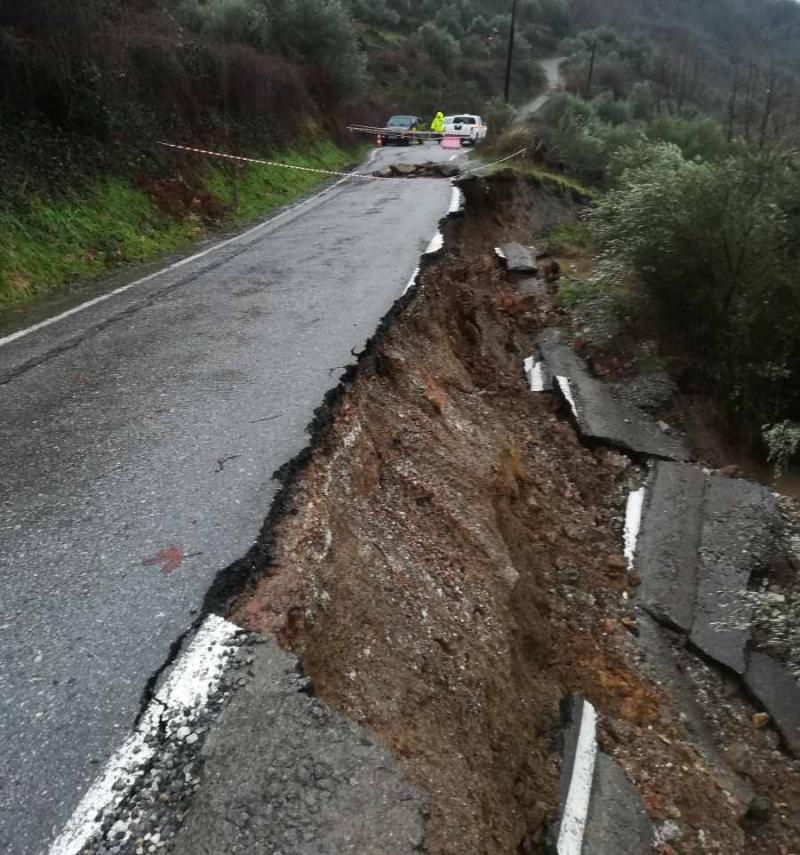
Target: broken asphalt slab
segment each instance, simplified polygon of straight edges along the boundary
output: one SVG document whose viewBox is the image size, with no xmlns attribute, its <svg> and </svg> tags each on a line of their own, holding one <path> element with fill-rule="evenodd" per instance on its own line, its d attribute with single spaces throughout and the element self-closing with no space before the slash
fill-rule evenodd
<svg viewBox="0 0 800 855">
<path fill-rule="evenodd" d="M 750 655 L 744 678 L 745 684 L 753 696 L 761 703 L 771 716 L 788 749 L 796 756 L 800 758 L 800 684 L 784 663 L 764 653 L 754 652 Z"/>
<path fill-rule="evenodd" d="M 606 385 L 592 376 L 583 361 L 563 339 L 561 330 L 547 329 L 540 334 L 536 341 L 541 357 L 550 373 L 557 378 L 557 385 L 570 406 L 580 432 L 586 439 L 639 455 L 678 461 L 687 460 L 689 453 L 683 441 L 665 433 L 642 413 L 615 399 Z"/>
<path fill-rule="evenodd" d="M 535 297 L 541 299 L 548 299 L 552 297 L 552 287 L 546 282 L 535 277 L 531 277 L 520 281 L 517 285 L 518 292 L 521 296 L 528 297 Z"/>
<path fill-rule="evenodd" d="M 710 657 L 741 675 L 746 669 L 745 649 L 750 638 L 750 630 L 746 626 L 750 621 L 751 609 L 737 597 L 738 592 L 746 591 L 752 574 L 767 567 L 774 545 L 773 529 L 777 519 L 777 504 L 771 493 L 761 485 L 745 480 L 732 479 L 714 475 L 709 477 L 703 511 L 703 522 L 698 556 L 697 589 L 694 621 L 690 637 L 692 643 Z"/>
<path fill-rule="evenodd" d="M 752 482 L 709 474 L 694 466 L 659 461 L 655 465 L 649 488 L 636 550 L 635 567 L 641 579 L 639 599 L 644 608 L 659 621 L 688 635 L 695 647 L 717 662 L 741 675 L 745 672 L 750 610 L 736 598 L 737 593 L 747 590 L 752 574 L 767 567 L 774 545 L 773 529 L 777 519 L 777 503 L 767 488 Z"/>
<path fill-rule="evenodd" d="M 496 250 L 498 256 L 505 261 L 507 272 L 530 274 L 536 272 L 536 265 L 531 253 L 527 248 L 516 242 L 510 242 L 502 245 Z"/>
<path fill-rule="evenodd" d="M 752 606 L 736 595 L 749 589 L 752 575 L 767 568 L 776 548 L 775 532 L 779 517 L 776 499 L 766 488 L 753 482 L 707 473 L 693 466 L 663 462 L 656 463 L 651 479 L 636 550 L 635 568 L 641 578 L 638 599 L 646 611 L 661 623 L 684 633 L 699 652 L 740 676 L 749 692 L 771 716 L 789 751 L 800 757 L 800 685 L 785 663 L 765 653 L 750 650 Z"/>
<path fill-rule="evenodd" d="M 706 484 L 706 476 L 701 469 L 692 466 L 659 462 L 655 468 L 648 493 L 648 505 L 642 521 L 636 552 L 636 568 L 641 580 L 639 598 L 649 612 L 662 622 L 688 633 L 692 629 L 697 582 L 697 561 Z"/>
<path fill-rule="evenodd" d="M 654 831 L 641 796 L 622 770 L 612 758 L 598 750 L 596 732 L 596 713 L 594 707 L 579 695 L 571 695 L 562 701 L 562 729 L 559 735 L 561 745 L 562 765 L 560 786 L 561 796 L 558 822 L 547 835 L 547 849 L 553 855 L 640 855 L 651 850 L 654 838 Z"/>
<path fill-rule="evenodd" d="M 309 695 L 311 682 L 300 673 L 297 658 L 268 641 L 254 653 L 254 678 L 236 694 L 203 747 L 205 763 L 198 792 L 172 850 L 178 855 L 251 855 L 256 852 L 268 855 L 409 855 L 425 851 L 427 799 L 405 780 L 388 753 L 369 733 Z"/>
</svg>

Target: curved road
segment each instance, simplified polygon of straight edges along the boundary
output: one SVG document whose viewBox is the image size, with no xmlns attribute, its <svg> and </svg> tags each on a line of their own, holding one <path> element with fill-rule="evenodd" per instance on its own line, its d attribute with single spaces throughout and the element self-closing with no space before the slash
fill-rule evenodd
<svg viewBox="0 0 800 855">
<path fill-rule="evenodd" d="M 23 855 L 44 852 L 102 766 L 131 730 L 147 680 L 167 661 L 171 646 L 191 625 L 215 574 L 249 551 L 277 488 L 270 475 L 302 449 L 314 410 L 408 282 L 452 195 L 447 180 L 367 181 L 352 179 L 240 236 L 110 298 L 14 340 L 0 340 L 0 645 L 0 851 Z M 453 155 L 429 144 L 414 149 L 382 149 L 373 169 L 395 160 L 445 159 Z"/>
<path fill-rule="evenodd" d="M 561 89 L 562 81 L 560 69 L 561 64 L 568 57 L 551 57 L 539 61 L 545 73 L 547 85 L 546 90 L 535 99 L 519 108 L 518 113 L 518 118 L 523 119 L 529 118 L 539 111 L 544 104 L 557 92 Z"/>
</svg>

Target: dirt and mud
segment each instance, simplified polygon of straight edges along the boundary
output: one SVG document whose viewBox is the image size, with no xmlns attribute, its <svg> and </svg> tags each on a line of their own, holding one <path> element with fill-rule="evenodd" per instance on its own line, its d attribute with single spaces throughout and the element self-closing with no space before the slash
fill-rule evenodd
<svg viewBox="0 0 800 855">
<path fill-rule="evenodd" d="M 749 801 L 691 741 L 679 701 L 644 668 L 631 601 L 639 580 L 628 572 L 621 533 L 628 489 L 641 482 L 642 470 L 613 449 L 584 447 L 555 396 L 529 394 L 521 367 L 539 330 L 570 321 L 550 299 L 521 295 L 492 253 L 500 239 L 530 244 L 541 231 L 574 215 L 574 202 L 535 184 L 503 176 L 465 184 L 467 214 L 447 224 L 444 256 L 421 272 L 414 296 L 363 359 L 291 487 L 281 516 L 274 522 L 272 555 L 259 580 L 238 599 L 233 617 L 249 629 L 272 634 L 299 655 L 319 697 L 375 732 L 432 800 L 426 846 L 433 855 L 503 855 L 535 851 L 558 804 L 558 755 L 553 745 L 560 699 L 573 689 L 584 693 L 600 712 L 601 747 L 616 759 L 641 792 L 661 836 L 661 853 L 798 853 L 800 790 L 796 769 L 764 728 L 751 723 L 752 708 L 715 673 L 692 675 L 726 738 L 747 742 L 748 765 L 739 772 L 755 791 L 770 796 L 770 815 L 744 821 Z"/>
</svg>

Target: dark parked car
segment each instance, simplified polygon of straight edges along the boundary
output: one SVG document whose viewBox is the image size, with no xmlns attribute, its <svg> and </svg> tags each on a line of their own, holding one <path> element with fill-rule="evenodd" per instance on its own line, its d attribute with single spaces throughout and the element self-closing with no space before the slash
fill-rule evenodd
<svg viewBox="0 0 800 855">
<path fill-rule="evenodd" d="M 383 140 L 385 144 L 397 143 L 399 144 L 410 145 L 412 141 L 412 136 L 410 132 L 416 130 L 422 130 L 422 123 L 419 117 L 410 115 L 397 115 L 390 118 L 386 124 L 386 130 Z M 396 133 L 392 133 L 392 129 L 396 129 Z"/>
</svg>

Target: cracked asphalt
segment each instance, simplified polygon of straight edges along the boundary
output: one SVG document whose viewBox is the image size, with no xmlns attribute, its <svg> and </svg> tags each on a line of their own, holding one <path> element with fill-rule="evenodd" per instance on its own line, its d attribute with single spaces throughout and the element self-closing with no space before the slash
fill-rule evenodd
<svg viewBox="0 0 800 855">
<path fill-rule="evenodd" d="M 406 285 L 452 196 L 449 181 L 349 181 L 202 256 L 78 313 L 0 347 L 0 603 L 0 742 L 0 850 L 22 855 L 44 852 L 105 762 L 132 729 L 147 680 L 165 663 L 174 642 L 190 627 L 215 575 L 251 548 L 277 488 L 271 474 L 305 447 L 312 413 Z M 429 146 L 380 149 L 372 168 L 380 168 L 395 160 L 449 159 L 453 153 Z"/>
</svg>

